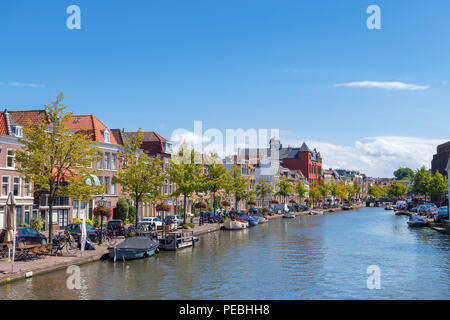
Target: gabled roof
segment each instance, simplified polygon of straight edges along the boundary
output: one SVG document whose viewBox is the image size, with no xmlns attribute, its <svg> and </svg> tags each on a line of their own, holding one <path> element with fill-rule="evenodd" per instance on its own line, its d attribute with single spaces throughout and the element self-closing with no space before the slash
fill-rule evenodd
<svg viewBox="0 0 450 320">
<path fill-rule="evenodd" d="M 146 151 L 149 155 L 153 155 L 165 153 L 163 143 L 168 141 L 157 133 L 152 131 L 150 132 L 142 132 L 144 136 L 142 141 L 141 148 Z M 123 132 L 122 130 L 121 134 L 123 141 L 128 138 L 130 139 L 136 136 L 138 132 Z M 117 128 L 113 131 L 118 130 Z"/>
<path fill-rule="evenodd" d="M 150 132 L 142 132 L 144 136 L 143 139 L 143 141 L 153 141 L 164 142 L 168 141 L 157 133 L 152 131 Z M 126 137 L 131 138 L 137 135 L 137 132 L 123 132 L 123 133 Z"/>
<path fill-rule="evenodd" d="M 7 111 L 15 122 L 19 125 L 22 126 L 26 126 L 30 120 L 34 124 L 40 123 L 42 116 L 47 116 L 47 112 L 43 109 L 41 110 L 35 110 L 13 111 Z"/>
<path fill-rule="evenodd" d="M 306 144 L 306 142 L 303 142 L 303 143 L 299 150 L 301 152 L 308 152 L 312 153 L 312 152 Z"/>
<path fill-rule="evenodd" d="M 104 142 L 103 132 L 107 129 L 110 133 L 110 144 L 119 144 L 115 136 L 95 115 L 91 114 L 92 115 L 73 115 L 71 119 L 64 124 L 66 128 L 78 131 L 82 130 L 92 135 L 93 140 L 99 142 Z"/>
</svg>

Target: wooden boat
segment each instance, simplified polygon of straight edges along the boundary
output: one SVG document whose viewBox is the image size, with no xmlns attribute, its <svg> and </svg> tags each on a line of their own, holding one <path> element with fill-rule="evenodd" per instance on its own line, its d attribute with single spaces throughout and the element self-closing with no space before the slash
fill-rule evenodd
<svg viewBox="0 0 450 320">
<path fill-rule="evenodd" d="M 224 222 L 224 228 L 228 230 L 241 230 L 247 228 L 248 228 L 248 222 L 246 221 L 232 220 L 228 220 Z"/>
<path fill-rule="evenodd" d="M 163 250 L 174 251 L 183 248 L 193 246 L 195 242 L 199 241 L 198 237 L 194 237 L 193 231 L 183 231 L 181 232 L 171 232 L 165 235 L 165 237 L 159 239 L 159 248 Z"/>
<path fill-rule="evenodd" d="M 151 237 L 141 236 L 127 238 L 119 244 L 113 247 L 108 247 L 109 253 L 109 258 L 115 261 L 118 260 L 126 260 L 137 259 L 147 257 L 159 252 L 159 242 Z"/>
<path fill-rule="evenodd" d="M 317 210 L 312 210 L 310 214 L 311 215 L 323 215 L 323 211 Z"/>
<path fill-rule="evenodd" d="M 295 218 L 296 216 L 295 214 L 291 212 L 288 212 L 284 214 L 283 217 L 284 218 Z"/>
<path fill-rule="evenodd" d="M 409 219 L 407 222 L 408 226 L 411 227 L 424 227 L 428 226 L 429 223 L 425 221 L 422 217 L 414 215 L 412 217 L 411 215 Z"/>
</svg>

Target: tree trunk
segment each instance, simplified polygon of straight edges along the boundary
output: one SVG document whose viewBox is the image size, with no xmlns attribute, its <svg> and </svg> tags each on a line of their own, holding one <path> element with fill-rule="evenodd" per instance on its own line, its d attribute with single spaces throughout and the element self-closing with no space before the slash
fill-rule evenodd
<svg viewBox="0 0 450 320">
<path fill-rule="evenodd" d="M 52 237 L 53 227 L 52 217 L 53 205 L 54 197 L 49 195 L 49 211 L 48 215 L 49 227 L 49 234 L 48 243 L 51 244 L 52 244 L 53 235 Z M 45 220 L 44 223 L 45 225 Z"/>
<path fill-rule="evenodd" d="M 135 200 L 136 204 L 136 209 L 135 222 L 135 226 L 136 230 L 138 228 L 139 212 L 139 200 L 137 197 Z"/>
<path fill-rule="evenodd" d="M 187 223 L 186 219 L 187 209 L 186 205 L 187 203 L 187 199 L 185 194 L 184 196 L 184 200 L 183 198 L 184 204 L 184 223 Z"/>
</svg>

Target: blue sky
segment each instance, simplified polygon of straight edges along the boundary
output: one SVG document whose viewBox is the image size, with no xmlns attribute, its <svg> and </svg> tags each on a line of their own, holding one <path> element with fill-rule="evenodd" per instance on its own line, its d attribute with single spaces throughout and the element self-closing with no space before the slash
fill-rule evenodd
<svg viewBox="0 0 450 320">
<path fill-rule="evenodd" d="M 45 1 L 3 0 L 0 4 L 0 106 L 11 109 L 38 108 L 53 100 L 59 91 L 64 91 L 69 108 L 79 114 L 95 114 L 110 128 L 154 130 L 169 138 L 175 128 L 193 129 L 193 120 L 202 120 L 204 128 L 278 128 L 285 143 L 296 145 L 305 140 L 322 151 L 326 165 L 357 168 L 375 175 L 389 175 L 393 166 L 391 156 L 395 156 L 395 165 L 428 165 L 437 143 L 447 139 L 450 93 L 450 29 L 448 25 L 449 1 L 425 1 L 404 0 L 388 1 L 347 0 L 343 1 L 235 1 L 119 1 L 65 0 Z M 66 8 L 72 4 L 80 5 L 82 15 L 81 30 L 67 30 L 66 25 Z M 381 30 L 369 30 L 366 26 L 366 9 L 371 3 L 381 7 Z M 427 88 L 415 90 L 386 89 L 386 81 Z M 362 81 L 378 82 L 378 87 L 363 87 Z M 355 154 L 356 160 L 344 160 L 346 152 Z M 405 141 L 412 141 L 411 147 L 399 152 Z M 419 157 L 415 151 L 418 147 L 427 151 Z M 387 159 L 385 163 L 376 165 L 377 159 Z M 379 142 L 387 143 L 385 154 Z M 335 86 L 355 82 L 356 86 Z"/>
</svg>

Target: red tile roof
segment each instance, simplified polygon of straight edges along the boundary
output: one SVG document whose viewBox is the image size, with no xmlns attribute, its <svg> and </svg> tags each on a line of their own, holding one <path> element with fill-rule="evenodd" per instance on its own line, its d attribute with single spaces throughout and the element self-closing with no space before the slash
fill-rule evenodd
<svg viewBox="0 0 450 320">
<path fill-rule="evenodd" d="M 44 110 L 36 110 L 14 111 L 9 111 L 8 109 L 8 112 L 16 123 L 21 126 L 26 126 L 30 120 L 33 123 L 39 123 L 41 120 L 43 115 L 46 116 L 46 111 Z"/>
<path fill-rule="evenodd" d="M 5 113 L 1 112 L 3 113 L 0 113 L 0 134 L 3 135 L 8 135 L 8 132 L 6 118 Z"/>
<path fill-rule="evenodd" d="M 78 130 L 82 130 L 88 133 L 92 134 L 93 140 L 99 142 L 105 142 L 103 136 L 103 131 L 107 129 L 110 133 L 110 144 L 119 144 L 115 136 L 95 115 L 91 114 L 92 115 L 73 115 L 69 122 L 65 123 L 66 128 L 78 131 Z"/>
<path fill-rule="evenodd" d="M 144 150 L 150 155 L 160 154 L 165 152 L 164 151 L 163 142 L 167 142 L 168 141 L 157 133 L 152 131 L 153 132 L 142 132 L 144 135 L 141 147 Z M 122 132 L 123 136 L 130 139 L 137 135 L 137 132 Z"/>
</svg>

